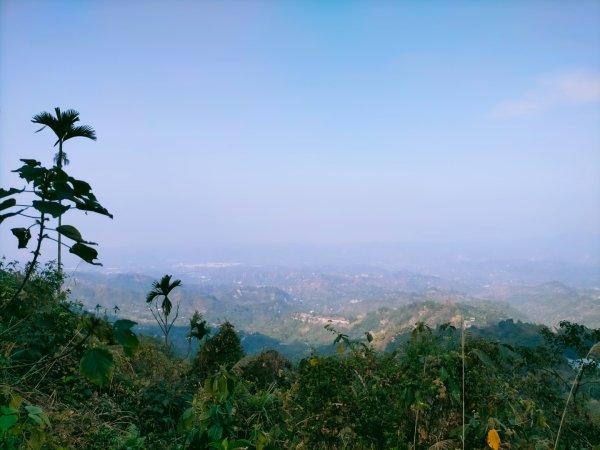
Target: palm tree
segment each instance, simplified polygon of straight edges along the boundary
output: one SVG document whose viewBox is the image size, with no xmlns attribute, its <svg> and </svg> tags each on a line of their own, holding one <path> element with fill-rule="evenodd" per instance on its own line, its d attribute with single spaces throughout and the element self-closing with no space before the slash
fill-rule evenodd
<svg viewBox="0 0 600 450">
<path fill-rule="evenodd" d="M 168 344 L 168 335 L 174 323 L 178 316 L 180 303 L 178 302 L 176 306 L 176 310 L 174 318 L 169 323 L 169 316 L 172 310 L 172 303 L 169 297 L 170 293 L 177 287 L 181 286 L 181 280 L 175 280 L 171 282 L 171 275 L 164 275 L 160 281 L 153 282 L 152 289 L 146 296 L 146 303 L 151 304 L 154 302 L 154 308 L 150 304 L 149 308 L 163 333 L 166 347 Z M 159 297 L 163 297 L 160 307 L 158 305 Z"/>
<path fill-rule="evenodd" d="M 57 107 L 55 107 L 55 116 L 48 112 L 43 112 L 34 116 L 31 122 L 43 125 L 36 133 L 48 127 L 54 132 L 57 137 L 57 141 L 55 142 L 54 146 L 58 145 L 58 151 L 54 159 L 56 168 L 62 169 L 63 165 L 68 165 L 69 161 L 66 154 L 63 150 L 63 143 L 67 140 L 76 137 L 83 137 L 96 141 L 96 136 L 95 131 L 90 125 L 83 125 L 75 126 L 75 123 L 79 121 L 79 112 L 70 108 L 63 112 Z M 61 249 L 62 245 L 60 232 L 58 234 L 58 270 L 62 271 Z M 58 216 L 58 225 L 62 226 L 62 215 Z"/>
</svg>

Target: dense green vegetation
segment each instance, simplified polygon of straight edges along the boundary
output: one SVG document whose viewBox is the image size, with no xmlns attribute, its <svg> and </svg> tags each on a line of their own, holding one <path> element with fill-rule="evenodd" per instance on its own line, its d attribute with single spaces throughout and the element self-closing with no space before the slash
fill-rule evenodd
<svg viewBox="0 0 600 450">
<path fill-rule="evenodd" d="M 211 337 L 203 339 L 197 353 L 190 358 L 177 357 L 161 340 L 134 337 L 130 324 L 109 323 L 106 316 L 84 312 L 61 290 L 62 276 L 53 265 L 34 269 L 17 303 L 9 302 L 25 275 L 16 265 L 3 263 L 0 269 L 0 403 L 0 437 L 3 448 L 263 448 L 378 448 L 462 448 L 462 367 L 461 330 L 448 325 L 432 329 L 421 323 L 391 352 L 375 352 L 369 339 L 355 340 L 330 328 L 337 353 L 329 356 L 312 355 L 293 364 L 275 351 L 244 357 L 234 325 L 226 321 Z M 570 388 L 574 386 L 557 448 L 592 448 L 600 444 L 600 391 L 597 353 L 587 354 L 600 337 L 600 331 L 565 322 L 558 332 L 508 321 L 491 331 L 467 330 L 464 351 L 465 449 L 485 448 L 488 430 L 496 429 L 502 441 L 523 449 L 553 448 Z M 517 328 L 526 334 L 534 329 L 535 339 L 526 347 L 489 337 Z M 85 356 L 93 350 L 93 364 L 107 367 L 86 367 Z"/>
</svg>

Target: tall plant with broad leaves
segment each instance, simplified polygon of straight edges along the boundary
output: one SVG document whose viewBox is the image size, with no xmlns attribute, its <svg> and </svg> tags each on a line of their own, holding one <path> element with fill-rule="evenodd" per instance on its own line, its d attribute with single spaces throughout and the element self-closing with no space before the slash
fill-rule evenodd
<svg viewBox="0 0 600 450">
<path fill-rule="evenodd" d="M 175 280 L 171 282 L 172 275 L 164 275 L 160 281 L 153 282 L 152 289 L 146 296 L 146 301 L 152 314 L 163 334 L 165 346 L 168 346 L 168 336 L 173 325 L 178 317 L 179 313 L 180 302 L 177 302 L 174 315 L 171 320 L 169 316 L 171 315 L 173 304 L 169 296 L 175 288 L 181 286 L 181 280 Z M 159 301 L 162 299 L 159 307 Z"/>
<path fill-rule="evenodd" d="M 37 311 L 31 303 L 26 288 L 30 280 L 35 278 L 43 240 L 57 241 L 59 248 L 67 247 L 72 254 L 93 265 L 102 265 L 97 261 L 98 255 L 94 242 L 85 240 L 78 229 L 71 225 L 63 225 L 61 219 L 66 212 L 76 209 L 87 213 L 92 212 L 112 218 L 112 214 L 100 204 L 88 183 L 71 176 L 63 170 L 65 156 L 62 147 L 65 141 L 74 137 L 85 137 L 95 140 L 95 132 L 90 126 L 74 126 L 79 119 L 77 111 L 69 110 L 62 112 L 56 107 L 56 118 L 48 113 L 37 114 L 32 121 L 39 124 L 50 127 L 58 137 L 56 144 L 59 148 L 55 165 L 50 168 L 44 167 L 40 162 L 33 159 L 21 159 L 23 165 L 14 171 L 28 184 L 22 188 L 0 188 L 0 225 L 9 218 L 20 217 L 34 221 L 29 226 L 12 228 L 11 232 L 17 238 L 18 248 L 25 249 L 34 238 L 33 258 L 27 265 L 23 274 L 16 270 L 9 278 L 15 279 L 14 287 L 10 289 L 10 297 L 0 303 L 0 310 L 13 333 L 17 324 L 27 325 L 31 321 L 35 321 Z M 49 362 L 50 367 L 67 355 L 85 348 L 80 363 L 80 372 L 93 382 L 100 385 L 107 384 L 114 368 L 114 360 L 106 345 L 119 344 L 127 355 L 132 356 L 138 345 L 137 338 L 131 329 L 135 323 L 127 320 L 118 320 L 111 328 L 106 322 L 92 317 L 87 320 L 82 328 L 74 331 L 74 336 L 52 356 L 50 350 L 37 361 L 31 361 L 31 373 L 37 373 L 40 366 Z M 59 251 L 59 262 L 56 270 L 58 283 L 56 288 L 59 292 L 62 279 Z M 59 304 L 64 313 L 70 316 L 76 314 L 65 304 Z M 51 219 L 60 219 L 55 229 L 50 224 Z M 37 300 L 51 302 L 48 296 Z M 68 239 L 67 243 L 62 242 L 62 236 Z M 45 328 L 36 323 L 37 328 Z M 39 322 L 46 324 L 47 320 Z"/>
<path fill-rule="evenodd" d="M 98 244 L 84 239 L 78 229 L 71 225 L 60 225 L 53 229 L 49 224 L 50 218 L 57 218 L 74 209 L 87 212 L 92 212 L 112 218 L 112 214 L 99 203 L 88 183 L 70 176 L 62 169 L 57 167 L 47 168 L 42 166 L 40 162 L 32 159 L 21 159 L 23 165 L 14 171 L 29 185 L 21 189 L 17 188 L 0 189 L 0 224 L 10 217 L 17 216 L 33 219 L 33 223 L 27 227 L 15 227 L 10 230 L 18 241 L 18 248 L 23 249 L 27 248 L 32 237 L 32 230 L 37 228 L 37 236 L 32 260 L 27 269 L 20 288 L 14 294 L 11 302 L 16 300 L 27 282 L 36 265 L 41 252 L 42 242 L 46 239 L 53 240 L 68 248 L 69 252 L 94 265 L 102 265 L 97 261 L 98 251 L 92 247 Z M 33 200 L 20 203 L 17 199 L 21 200 L 27 194 L 32 194 Z M 61 241 L 61 235 L 72 241 L 68 244 Z"/>
<path fill-rule="evenodd" d="M 59 107 L 55 107 L 55 116 L 48 112 L 43 112 L 34 116 L 31 122 L 44 125 L 35 132 L 41 131 L 48 126 L 55 134 L 57 138 L 54 147 L 58 146 L 58 151 L 54 159 L 55 167 L 60 170 L 64 166 L 68 165 L 69 161 L 66 154 L 63 150 L 63 145 L 66 140 L 76 137 L 82 137 L 96 141 L 95 129 L 88 125 L 75 125 L 79 120 L 79 112 L 73 109 L 68 109 L 62 112 Z M 62 270 L 62 242 L 61 233 L 58 236 L 58 252 L 57 256 L 58 266 L 58 271 Z M 62 214 L 58 214 L 58 226 L 62 227 Z M 58 203 L 62 203 L 61 198 Z"/>
</svg>

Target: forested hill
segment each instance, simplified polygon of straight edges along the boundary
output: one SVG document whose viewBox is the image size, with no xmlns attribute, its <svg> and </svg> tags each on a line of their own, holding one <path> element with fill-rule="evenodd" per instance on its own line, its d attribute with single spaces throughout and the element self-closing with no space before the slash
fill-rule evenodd
<svg viewBox="0 0 600 450">
<path fill-rule="evenodd" d="M 300 268 L 228 266 L 224 265 L 187 273 L 181 288 L 174 292 L 173 299 L 181 305 L 180 315 L 176 323 L 174 345 L 183 352 L 188 343 L 181 338 L 194 311 L 199 311 L 213 327 L 227 320 L 233 322 L 238 329 L 250 336 L 246 341 L 248 350 L 254 351 L 262 349 L 259 343 L 264 339 L 281 344 L 283 352 L 291 356 L 303 355 L 315 346 L 328 345 L 331 335 L 323 327 L 329 322 L 348 335 L 360 336 L 367 332 L 373 333 L 378 348 L 384 348 L 397 336 L 421 321 L 433 326 L 448 322 L 456 324 L 464 316 L 469 326 L 486 327 L 507 319 L 556 326 L 562 319 L 595 327 L 600 326 L 600 304 L 598 290 L 569 287 L 559 282 L 548 282 L 533 286 L 504 283 L 480 285 L 448 280 L 441 277 L 375 268 Z M 157 335 L 156 323 L 145 302 L 145 297 L 154 279 L 148 275 L 123 273 L 107 274 L 79 272 L 67 279 L 71 299 L 81 301 L 86 309 L 135 320 L 143 331 Z"/>
<path fill-rule="evenodd" d="M 462 448 L 508 447 L 523 449 L 592 449 L 600 445 L 599 330 L 564 321 L 556 330 L 508 319 L 490 325 L 509 309 L 490 303 L 425 300 L 375 310 L 346 318 L 314 312 L 292 312 L 288 328 L 305 339 L 288 344 L 261 334 L 240 331 L 232 308 L 230 321 L 209 325 L 196 315 L 189 328 L 179 327 L 170 337 L 190 335 L 192 344 L 178 355 L 165 336 L 147 337 L 137 332 L 151 322 L 137 325 L 100 307 L 88 313 L 69 299 L 60 273 L 49 267 L 34 271 L 15 302 L 24 275 L 16 267 L 0 265 L 0 448 L 10 449 L 210 449 L 399 449 Z M 277 288 L 256 288 L 249 293 L 267 292 L 265 304 L 294 307 L 301 303 Z M 243 305 L 245 287 L 227 291 Z M 285 357 L 283 348 L 296 346 L 294 360 Z M 256 354 L 244 351 L 243 344 L 254 340 Z M 320 341 L 320 331 L 324 345 L 306 345 L 307 340 Z M 132 283 L 146 284 L 147 278 L 135 276 Z M 287 323 L 273 318 L 275 326 Z"/>
</svg>

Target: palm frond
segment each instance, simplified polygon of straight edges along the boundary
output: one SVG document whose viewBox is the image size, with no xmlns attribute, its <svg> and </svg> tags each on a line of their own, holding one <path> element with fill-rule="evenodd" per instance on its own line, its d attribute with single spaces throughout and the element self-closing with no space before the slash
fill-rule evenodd
<svg viewBox="0 0 600 450">
<path fill-rule="evenodd" d="M 170 280 L 172 276 L 170 275 L 164 275 L 161 279 L 159 283 L 159 287 L 161 288 L 164 293 L 164 295 L 167 295 L 169 291 Z"/>
<path fill-rule="evenodd" d="M 160 282 L 160 287 L 163 291 L 164 295 L 168 295 L 174 288 L 181 286 L 182 283 L 181 280 L 174 280 L 171 284 L 171 281 L 172 275 L 166 275 L 164 276 L 163 276 Z"/>
<path fill-rule="evenodd" d="M 36 115 L 32 118 L 31 122 L 43 125 L 40 129 L 36 130 L 36 133 L 41 131 L 47 126 L 54 130 L 57 122 L 56 118 L 47 112 L 43 112 Z"/>
<path fill-rule="evenodd" d="M 79 121 L 79 112 L 73 109 L 68 109 L 60 114 L 60 119 L 62 122 L 74 124 L 75 122 Z"/>
<path fill-rule="evenodd" d="M 90 126 L 74 127 L 74 124 L 79 121 L 79 112 L 73 109 L 68 109 L 62 112 L 59 107 L 55 107 L 55 116 L 48 112 L 43 112 L 34 116 L 31 121 L 42 125 L 44 126 L 36 131 L 37 132 L 43 130 L 46 126 L 52 129 L 58 139 L 55 144 L 56 146 L 61 140 L 65 140 L 75 136 L 87 137 L 93 140 L 96 140 L 95 132 Z"/>
<path fill-rule="evenodd" d="M 153 301 L 158 297 L 162 295 L 163 295 L 162 290 L 156 288 L 156 286 L 152 286 L 155 287 L 149 292 L 148 293 L 146 297 L 146 302 L 149 303 Z"/>
<path fill-rule="evenodd" d="M 154 281 L 152 285 L 152 290 L 147 294 L 146 298 L 146 302 L 149 303 L 153 301 L 159 297 L 164 297 L 162 301 L 161 306 L 164 315 L 167 316 L 170 314 L 172 307 L 172 303 L 168 296 L 172 290 L 181 285 L 181 280 L 176 280 L 171 283 L 172 275 L 164 275 L 160 281 Z"/>
<path fill-rule="evenodd" d="M 169 292 L 171 292 L 174 288 L 179 287 L 183 284 L 182 283 L 180 279 L 176 280 L 172 283 L 171 284 L 169 288 Z"/>
<path fill-rule="evenodd" d="M 37 114 L 33 117 L 31 121 L 34 123 L 40 123 L 38 124 L 48 125 L 52 123 L 57 121 L 57 119 L 49 113 L 47 112 L 43 112 L 38 114 Z"/>
<path fill-rule="evenodd" d="M 97 139 L 96 136 L 95 131 L 91 126 L 87 125 L 81 125 L 83 126 L 72 127 L 68 129 L 63 139 L 65 141 L 74 137 L 84 137 L 95 141 Z"/>
</svg>

